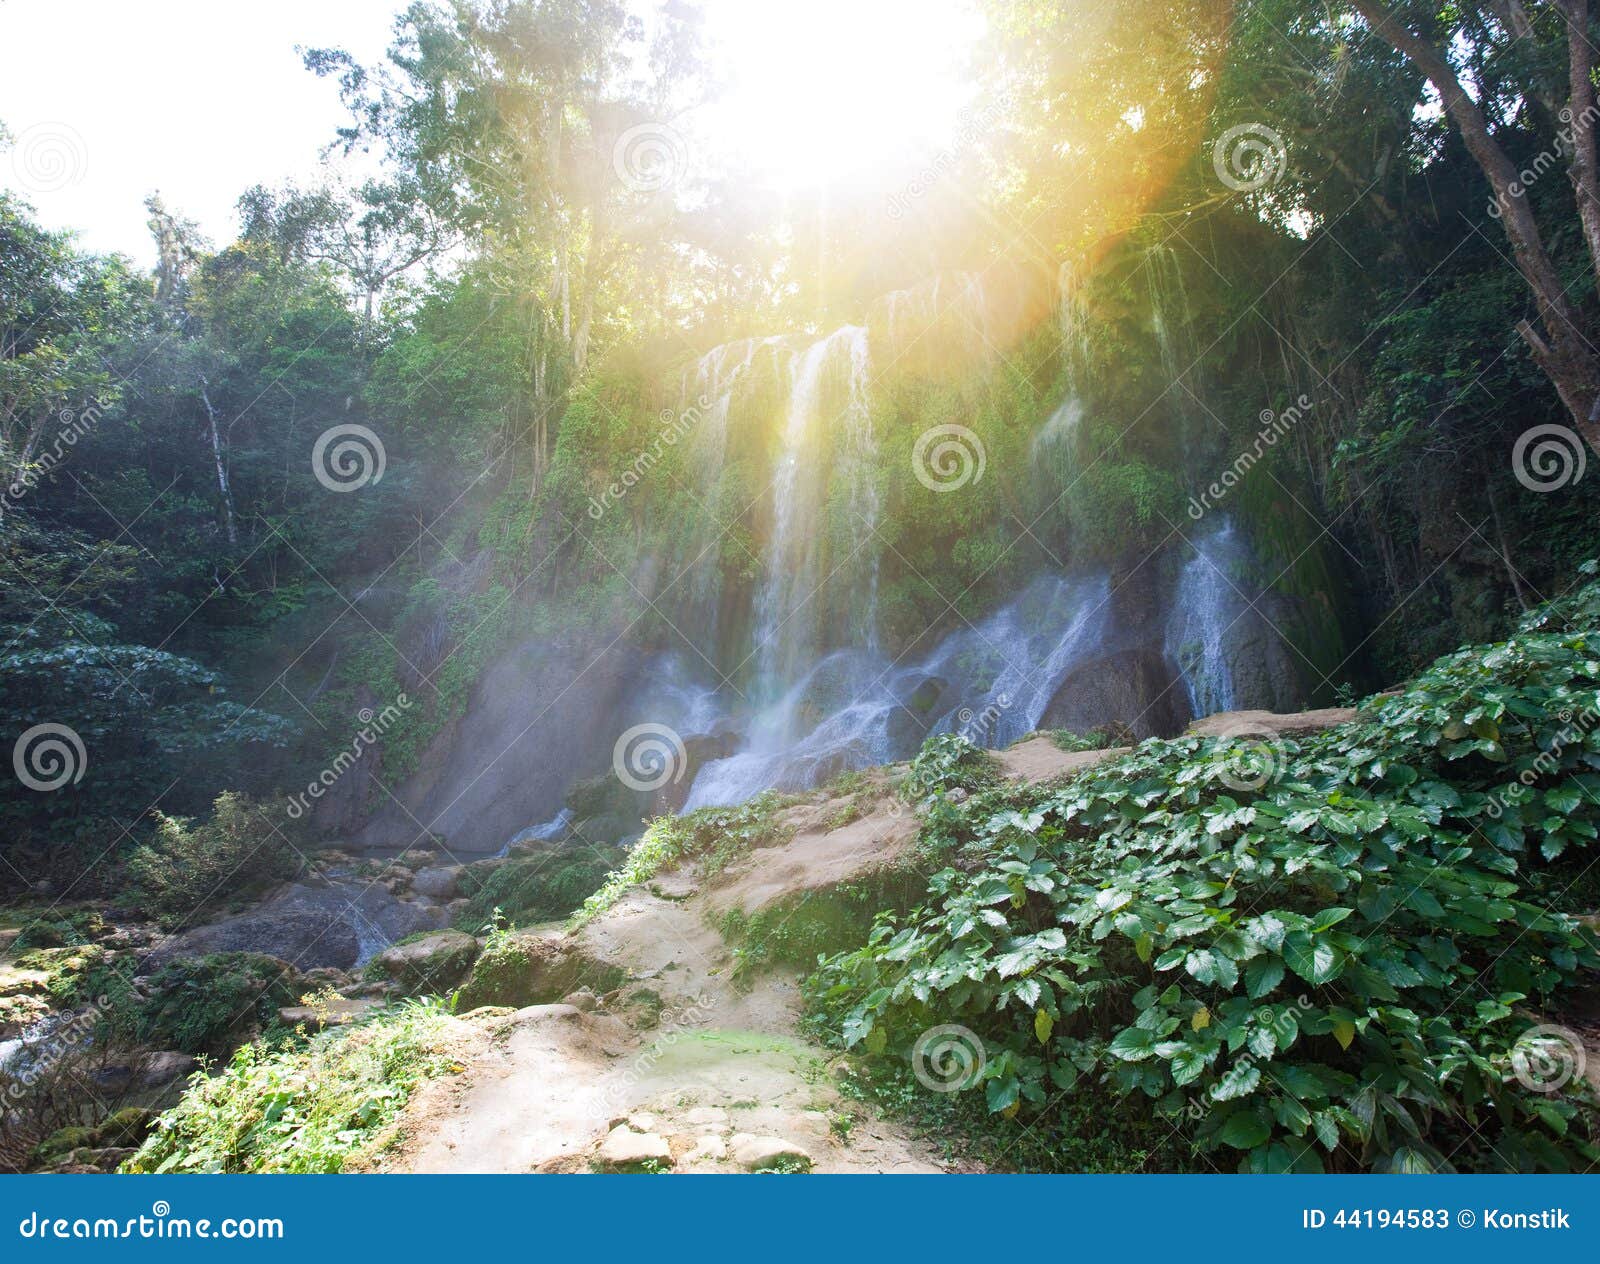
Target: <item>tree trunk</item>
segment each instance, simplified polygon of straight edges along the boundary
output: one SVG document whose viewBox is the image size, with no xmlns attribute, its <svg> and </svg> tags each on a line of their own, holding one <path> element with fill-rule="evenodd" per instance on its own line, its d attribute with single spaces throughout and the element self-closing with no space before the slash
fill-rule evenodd
<svg viewBox="0 0 1600 1264">
<path fill-rule="evenodd" d="M 1491 135 L 1484 115 L 1438 50 L 1395 20 L 1379 0 L 1351 0 L 1375 32 L 1413 62 L 1432 83 L 1468 149 L 1488 179 L 1518 269 L 1531 290 L 1544 336 L 1525 320 L 1517 326 L 1539 367 L 1554 385 L 1575 426 L 1590 447 L 1600 454 L 1600 420 L 1590 420 L 1600 396 L 1600 358 L 1590 351 L 1520 184 L 1520 172 Z"/>
<path fill-rule="evenodd" d="M 203 376 L 199 379 L 201 396 L 208 420 L 211 443 L 217 479 L 224 510 L 226 532 L 230 545 L 237 546 L 238 540 L 233 504 L 217 421 L 216 412 L 209 398 L 207 381 Z"/>
<path fill-rule="evenodd" d="M 1588 0 L 1563 0 L 1569 47 L 1569 115 L 1566 124 L 1572 136 L 1571 175 L 1591 265 L 1600 281 L 1600 177 L 1597 173 L 1596 146 L 1594 131 L 1596 120 L 1595 93 L 1592 78 L 1596 53 L 1589 37 Z"/>
</svg>

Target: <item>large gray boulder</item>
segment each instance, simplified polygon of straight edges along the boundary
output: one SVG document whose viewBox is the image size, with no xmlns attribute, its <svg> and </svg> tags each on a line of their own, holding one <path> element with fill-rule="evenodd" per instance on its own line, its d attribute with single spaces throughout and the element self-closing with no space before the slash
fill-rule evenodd
<svg viewBox="0 0 1600 1264">
<path fill-rule="evenodd" d="M 440 930 L 385 949 L 374 960 L 375 967 L 411 994 L 445 993 L 451 991 L 466 978 L 479 954 L 479 944 L 475 938 L 458 930 Z"/>
<path fill-rule="evenodd" d="M 157 944 L 141 963 L 145 972 L 176 959 L 225 952 L 249 952 L 279 957 L 301 971 L 319 967 L 350 969 L 360 957 L 360 941 L 351 920 L 332 909 L 279 908 L 257 910 L 175 935 Z"/>
</svg>

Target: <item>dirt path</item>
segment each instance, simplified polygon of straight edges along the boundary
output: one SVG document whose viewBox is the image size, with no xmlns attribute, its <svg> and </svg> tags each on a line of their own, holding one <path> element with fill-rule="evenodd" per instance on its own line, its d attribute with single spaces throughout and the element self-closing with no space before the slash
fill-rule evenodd
<svg viewBox="0 0 1600 1264">
<path fill-rule="evenodd" d="M 860 801 L 824 801 L 789 809 L 790 842 L 757 850 L 707 884 L 692 870 L 669 873 L 628 892 L 614 907 L 575 934 L 548 932 L 539 948 L 568 975 L 606 976 L 605 1002 L 581 992 L 567 1003 L 475 1012 L 466 1019 L 457 1055 L 465 1072 L 430 1082 L 412 1098 L 385 1168 L 421 1172 L 506 1172 L 598 1170 L 892 1172 L 945 1171 L 936 1147 L 842 1097 L 831 1071 L 836 1055 L 799 1034 L 801 1005 L 797 973 L 780 967 L 735 977 L 735 955 L 716 928 L 731 910 L 750 917 L 898 864 L 915 840 L 917 822 L 878 775 Z M 1040 736 L 1000 754 L 1005 775 L 1036 783 L 1065 776 L 1120 751 L 1067 753 Z"/>
</svg>

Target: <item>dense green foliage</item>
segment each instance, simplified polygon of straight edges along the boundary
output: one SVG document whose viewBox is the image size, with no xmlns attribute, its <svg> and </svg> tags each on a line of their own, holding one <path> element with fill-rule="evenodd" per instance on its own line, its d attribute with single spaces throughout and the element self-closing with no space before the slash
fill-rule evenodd
<svg viewBox="0 0 1600 1264">
<path fill-rule="evenodd" d="M 1597 1156 L 1594 1105 L 1580 1080 L 1558 1095 L 1519 1084 L 1517 1061 L 1546 1053 L 1518 1042 L 1560 1009 L 1600 959 L 1597 937 L 1566 910 L 1600 820 L 1600 584 L 1528 617 L 1509 640 L 1448 655 L 1397 693 L 1370 699 L 1358 721 L 1312 736 L 1255 744 L 1229 739 L 1151 741 L 1052 790 L 1000 790 L 970 801 L 948 841 L 961 862 L 932 878 L 928 908 L 882 922 L 861 949 L 825 960 L 809 987 L 847 1047 L 907 1050 L 925 1029 L 953 1021 L 972 1025 L 986 1049 L 979 1083 L 991 1110 L 1049 1117 L 1063 1094 L 1109 1095 L 1134 1117 L 1165 1116 L 1211 1164 L 1261 1171 L 1584 1168 Z"/>
<path fill-rule="evenodd" d="M 457 887 L 469 904 L 454 917 L 457 928 L 476 934 L 492 922 L 497 911 L 513 925 L 526 926 L 561 918 L 574 911 L 603 884 L 619 857 L 603 850 L 586 847 L 568 854 L 509 859 L 480 877 L 469 870 Z"/>
<path fill-rule="evenodd" d="M 101 1026 L 101 1035 L 127 1047 L 174 1049 L 199 1055 L 224 1055 L 263 1028 L 276 1023 L 278 1007 L 295 1003 L 296 997 L 280 960 L 252 953 L 228 952 L 172 961 L 154 972 L 142 985 L 145 994 L 141 999 L 125 995 L 119 998 L 114 983 L 107 993 L 113 1002 Z"/>
<path fill-rule="evenodd" d="M 778 845 L 785 840 L 786 830 L 777 813 L 784 804 L 782 798 L 770 790 L 737 807 L 701 809 L 680 817 L 666 816 L 656 818 L 627 854 L 624 863 L 608 875 L 603 885 L 582 904 L 572 921 L 578 927 L 611 907 L 628 888 L 645 883 L 662 871 L 689 860 L 696 861 L 703 876 L 710 878 L 756 847 Z"/>
<path fill-rule="evenodd" d="M 131 887 L 120 899 L 170 928 L 195 924 L 217 907 L 260 893 L 268 883 L 294 875 L 303 866 L 303 856 L 284 827 L 293 828 L 293 822 L 274 820 L 265 808 L 242 795 L 227 791 L 216 799 L 211 818 L 201 823 L 156 813 L 153 835 L 131 851 L 125 866 Z"/>
<path fill-rule="evenodd" d="M 442 1048 L 447 1015 L 436 1004 L 408 1002 L 370 1022 L 314 1036 L 305 1047 L 290 1041 L 275 1048 L 256 1043 L 242 1046 L 219 1076 L 197 1079 L 180 1105 L 162 1117 L 153 1133 L 125 1166 L 126 1171 L 331 1173 L 340 1171 L 379 1135 L 423 1079 L 444 1073 L 451 1065 Z"/>
</svg>

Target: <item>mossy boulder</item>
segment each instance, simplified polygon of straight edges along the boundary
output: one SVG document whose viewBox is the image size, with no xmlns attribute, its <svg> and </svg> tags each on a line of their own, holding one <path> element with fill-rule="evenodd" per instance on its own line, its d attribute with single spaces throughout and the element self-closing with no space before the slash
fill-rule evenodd
<svg viewBox="0 0 1600 1264">
<path fill-rule="evenodd" d="M 387 948 L 374 959 L 375 971 L 394 981 L 406 994 L 415 995 L 448 993 L 468 975 L 479 955 L 479 944 L 475 938 L 459 930 L 442 930 L 425 934 Z"/>
<path fill-rule="evenodd" d="M 624 982 L 626 972 L 576 952 L 566 938 L 554 933 L 512 932 L 494 936 L 476 961 L 471 976 L 459 992 L 458 1009 L 462 1012 L 484 1006 L 508 1006 L 513 1008 L 554 1003 L 583 987 L 600 994 L 609 991 Z"/>
</svg>

